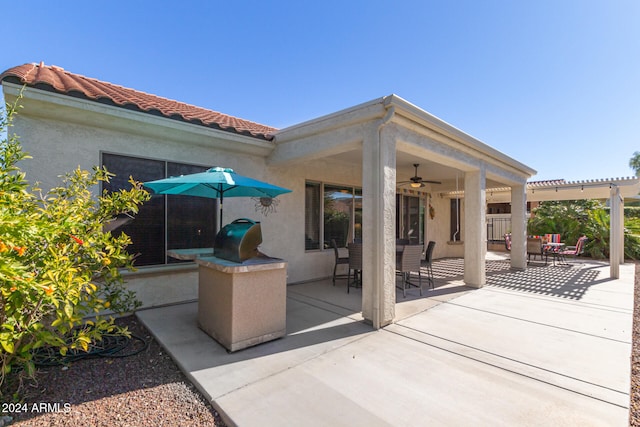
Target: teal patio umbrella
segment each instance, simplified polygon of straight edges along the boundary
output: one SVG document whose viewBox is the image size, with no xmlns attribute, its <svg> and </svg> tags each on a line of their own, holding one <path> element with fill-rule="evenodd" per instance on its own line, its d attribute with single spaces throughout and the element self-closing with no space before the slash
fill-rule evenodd
<svg viewBox="0 0 640 427">
<path fill-rule="evenodd" d="M 220 199 L 220 229 L 222 229 L 223 201 L 225 197 L 263 197 L 272 198 L 285 193 L 291 192 L 291 190 L 260 181 L 237 174 L 230 168 L 213 167 L 204 172 L 167 178 L 143 183 L 144 186 L 149 188 L 157 194 L 174 195 L 185 195 Z"/>
</svg>

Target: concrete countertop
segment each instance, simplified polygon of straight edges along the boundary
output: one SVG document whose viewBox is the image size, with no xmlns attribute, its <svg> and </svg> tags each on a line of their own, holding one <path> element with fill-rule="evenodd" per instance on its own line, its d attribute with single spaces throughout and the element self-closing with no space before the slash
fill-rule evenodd
<svg viewBox="0 0 640 427">
<path fill-rule="evenodd" d="M 167 255 L 173 258 L 184 260 L 194 260 L 201 257 L 212 257 L 214 254 L 214 249 L 211 247 L 207 248 L 200 248 L 178 249 L 173 249 L 167 250 Z"/>
<path fill-rule="evenodd" d="M 239 263 L 210 256 L 200 257 L 195 259 L 195 262 L 201 266 L 214 269 L 226 273 L 243 273 L 279 269 L 286 268 L 287 262 L 282 259 L 265 256 L 254 257 L 243 262 Z"/>
</svg>

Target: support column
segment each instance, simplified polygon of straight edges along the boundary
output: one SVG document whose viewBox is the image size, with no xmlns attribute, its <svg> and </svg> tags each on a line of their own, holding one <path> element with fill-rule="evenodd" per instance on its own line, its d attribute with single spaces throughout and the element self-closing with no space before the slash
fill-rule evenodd
<svg viewBox="0 0 640 427">
<path fill-rule="evenodd" d="M 610 278 L 620 278 L 619 265 L 624 262 L 624 240 L 623 199 L 617 186 L 612 186 L 610 192 Z"/>
<path fill-rule="evenodd" d="M 526 190 L 525 183 L 521 185 L 512 185 L 511 190 L 511 267 L 515 269 L 522 270 L 526 269 L 526 235 L 527 229 L 526 206 Z"/>
<path fill-rule="evenodd" d="M 363 169 L 362 176 L 363 198 L 363 272 L 362 276 L 363 284 L 362 309 L 364 318 L 372 323 L 373 327 L 377 329 L 391 323 L 395 316 L 395 231 L 396 211 L 395 206 L 396 198 L 396 141 L 391 127 L 383 126 L 391 117 L 389 113 L 383 120 L 378 122 L 365 137 L 363 144 Z"/>
<path fill-rule="evenodd" d="M 464 234 L 464 281 L 467 286 L 480 288 L 486 284 L 486 247 L 487 243 L 486 238 L 486 173 L 483 164 L 479 170 L 465 173 L 464 194 L 464 213 L 465 217 Z"/>
<path fill-rule="evenodd" d="M 625 263 L 624 244 L 624 228 L 625 230 L 624 223 L 624 198 L 618 188 L 618 192 L 620 199 L 619 219 L 620 223 L 619 233 L 620 245 L 620 263 L 623 264 Z"/>
</svg>

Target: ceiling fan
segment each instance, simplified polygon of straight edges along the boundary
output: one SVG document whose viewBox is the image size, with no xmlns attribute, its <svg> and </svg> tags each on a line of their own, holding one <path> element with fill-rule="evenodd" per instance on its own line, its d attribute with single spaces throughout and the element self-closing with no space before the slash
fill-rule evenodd
<svg viewBox="0 0 640 427">
<path fill-rule="evenodd" d="M 418 169 L 419 164 L 413 164 L 413 165 L 415 169 L 415 176 L 411 177 L 409 181 L 402 181 L 397 184 L 410 184 L 411 187 L 416 188 L 424 187 L 424 183 L 441 184 L 441 182 L 439 181 L 427 180 L 423 180 L 422 177 L 418 176 L 417 167 Z"/>
</svg>

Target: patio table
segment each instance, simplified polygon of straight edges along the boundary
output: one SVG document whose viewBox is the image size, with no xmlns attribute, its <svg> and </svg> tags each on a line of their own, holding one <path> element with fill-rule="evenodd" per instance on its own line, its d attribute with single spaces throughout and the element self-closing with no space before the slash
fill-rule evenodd
<svg viewBox="0 0 640 427">
<path fill-rule="evenodd" d="M 556 260 L 560 251 L 565 245 L 565 243 L 559 243 L 549 242 L 543 244 L 544 250 L 546 255 L 552 255 L 552 260 L 554 267 L 556 264 Z"/>
</svg>

